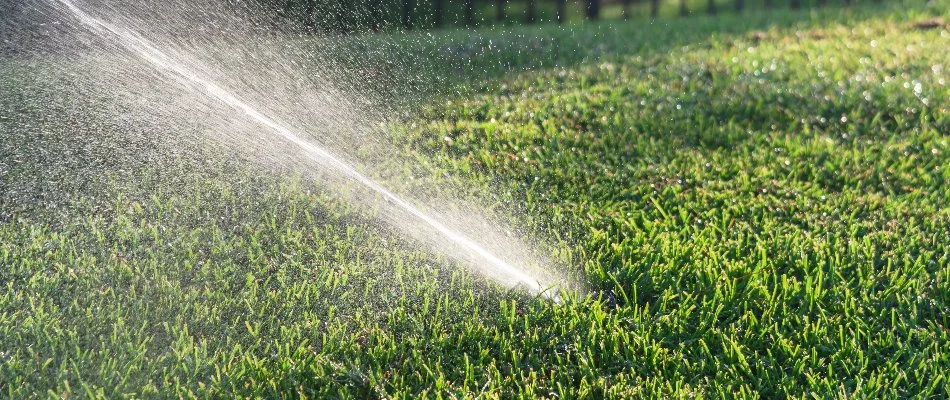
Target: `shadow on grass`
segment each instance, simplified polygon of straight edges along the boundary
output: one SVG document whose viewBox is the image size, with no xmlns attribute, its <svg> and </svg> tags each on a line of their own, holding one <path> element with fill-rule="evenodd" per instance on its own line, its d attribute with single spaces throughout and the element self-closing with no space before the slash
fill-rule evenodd
<svg viewBox="0 0 950 400">
<path fill-rule="evenodd" d="M 936 13 L 922 1 L 911 1 L 900 4 L 866 5 L 854 8 L 828 8 L 817 10 L 801 10 L 751 11 L 745 14 L 650 20 L 612 21 L 567 26 L 545 25 L 477 30 L 449 30 L 432 33 L 413 33 L 347 37 L 326 42 L 320 41 L 314 45 L 334 48 L 325 53 L 337 58 L 334 62 L 343 66 L 343 86 L 378 102 L 379 107 L 397 103 L 404 110 L 447 97 L 463 97 L 472 93 L 497 90 L 507 78 L 525 72 L 569 68 L 584 64 L 620 60 L 634 55 L 647 58 L 687 46 L 703 46 L 710 37 L 733 36 L 772 29 L 798 29 L 805 30 L 904 14 L 931 14 Z M 366 79 L 367 75 L 378 79 Z"/>
</svg>

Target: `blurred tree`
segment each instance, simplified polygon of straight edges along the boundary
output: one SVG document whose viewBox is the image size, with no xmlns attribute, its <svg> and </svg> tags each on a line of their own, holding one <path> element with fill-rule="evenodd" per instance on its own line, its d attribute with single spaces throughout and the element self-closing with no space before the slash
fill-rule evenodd
<svg viewBox="0 0 950 400">
<path fill-rule="evenodd" d="M 708 0 L 707 10 L 707 14 L 711 15 L 715 15 L 717 12 L 716 4 L 715 0 Z"/>
<path fill-rule="evenodd" d="M 735 3 L 735 8 L 737 12 L 741 12 L 743 10 L 744 6 L 744 0 L 736 0 Z M 768 4 L 769 0 L 765 0 L 765 6 L 768 7 Z"/>
<path fill-rule="evenodd" d="M 536 22 L 537 18 L 536 4 L 536 0 L 527 0 L 526 11 L 526 23 L 532 23 Z"/>
<path fill-rule="evenodd" d="M 586 0 L 586 5 L 585 9 L 586 9 L 585 17 L 590 20 L 595 20 L 599 18 L 600 14 L 600 0 Z"/>
<path fill-rule="evenodd" d="M 444 20 L 445 0 L 434 0 L 432 5 L 433 11 L 434 25 L 436 28 L 440 28 L 444 26 Z"/>
<path fill-rule="evenodd" d="M 383 24 L 383 13 L 382 0 L 373 0 L 369 5 L 369 14 L 371 29 L 375 32 L 380 32 L 382 28 Z"/>
<path fill-rule="evenodd" d="M 344 34 L 350 32 L 355 26 L 355 21 L 350 21 L 348 17 L 355 10 L 350 10 L 345 6 L 343 2 L 337 1 L 332 7 L 330 13 L 333 19 L 333 29 L 338 32 Z"/>
<path fill-rule="evenodd" d="M 502 22 L 504 22 L 506 18 L 506 6 L 507 0 L 496 0 L 497 21 Z"/>
<path fill-rule="evenodd" d="M 801 0 L 790 0 L 790 8 L 795 9 L 797 9 L 801 7 Z"/>
<path fill-rule="evenodd" d="M 469 27 L 475 27 L 475 7 L 474 0 L 466 0 L 464 13 L 465 25 Z"/>
<path fill-rule="evenodd" d="M 316 14 L 317 2 L 319 0 L 306 0 L 305 3 L 306 3 L 305 7 L 304 22 L 306 29 L 308 33 L 315 33 L 317 29 L 317 18 Z"/>
<path fill-rule="evenodd" d="M 272 22 L 276 25 L 274 26 L 278 28 L 280 24 L 287 22 L 290 20 L 288 13 L 288 5 L 289 1 L 286 1 L 275 4 L 270 4 L 267 2 L 261 2 L 261 4 L 265 9 L 271 6 L 270 10 L 272 11 L 275 18 Z"/>
<path fill-rule="evenodd" d="M 622 15 L 624 20 L 628 20 L 631 16 L 630 11 L 630 7 L 632 0 L 622 0 Z"/>
<path fill-rule="evenodd" d="M 565 22 L 566 16 L 566 0 L 557 0 L 556 13 L 556 20 L 559 25 Z"/>
<path fill-rule="evenodd" d="M 651 0 L 650 5 L 650 12 L 651 18 L 655 18 L 654 19 L 658 17 L 659 11 L 660 0 Z"/>
<path fill-rule="evenodd" d="M 687 0 L 680 0 L 680 15 L 683 16 L 687 16 L 689 13 L 688 5 L 687 4 Z"/>
<path fill-rule="evenodd" d="M 408 30 L 412 29 L 413 25 L 412 14 L 414 6 L 413 0 L 402 0 L 402 23 L 404 28 Z"/>
</svg>

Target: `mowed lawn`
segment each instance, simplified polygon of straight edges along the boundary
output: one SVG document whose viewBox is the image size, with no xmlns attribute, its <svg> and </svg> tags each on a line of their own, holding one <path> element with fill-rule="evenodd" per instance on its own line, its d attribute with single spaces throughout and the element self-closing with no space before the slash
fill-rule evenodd
<svg viewBox="0 0 950 400">
<path fill-rule="evenodd" d="M 648 46 L 630 45 L 623 34 L 639 28 L 623 22 L 574 27 L 570 36 L 551 26 L 551 35 L 585 42 L 606 32 L 619 52 L 595 50 L 557 68 L 540 66 L 487 83 L 470 84 L 463 93 L 419 105 L 410 120 L 393 124 L 392 141 L 414 159 L 419 181 L 462 181 L 496 205 L 517 211 L 511 222 L 539 241 L 568 275 L 583 276 L 585 292 L 558 303 L 507 290 L 425 251 L 360 211 L 320 192 L 304 179 L 212 160 L 137 173 L 137 190 L 124 191 L 118 181 L 108 201 L 93 203 L 78 193 L 68 209 L 42 212 L 19 202 L 43 196 L 4 196 L 0 227 L 0 397 L 182 397 L 441 398 L 868 397 L 950 397 L 950 55 L 950 8 L 911 2 L 906 7 L 775 14 L 786 23 L 759 29 L 734 29 L 745 17 L 669 19 Z M 25 162 L 56 159 L 41 152 L 22 152 L 0 144 L 0 176 L 7 188 L 24 188 L 12 180 L 40 180 Z M 0 134 L 23 139 L 30 127 L 10 115 L 0 120 Z M 6 96 L 3 110 L 16 110 L 17 96 Z M 676 36 L 699 24 L 705 35 Z"/>
</svg>

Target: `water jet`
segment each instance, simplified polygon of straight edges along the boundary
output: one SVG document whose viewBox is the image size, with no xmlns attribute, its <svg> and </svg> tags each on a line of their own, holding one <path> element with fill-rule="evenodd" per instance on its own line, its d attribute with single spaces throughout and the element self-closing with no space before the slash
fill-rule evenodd
<svg viewBox="0 0 950 400">
<path fill-rule="evenodd" d="M 342 157 L 328 149 L 307 140 L 287 125 L 265 111 L 260 110 L 236 93 L 217 81 L 171 56 L 141 34 L 129 28 L 102 19 L 77 6 L 72 0 L 49 0 L 77 20 L 87 29 L 103 39 L 111 41 L 127 51 L 155 70 L 247 119 L 272 136 L 294 146 L 322 167 L 375 194 L 412 219 L 413 225 L 429 232 L 411 232 L 417 239 L 435 236 L 451 246 L 437 246 L 442 253 L 454 259 L 467 262 L 484 275 L 509 287 L 522 287 L 533 293 L 558 301 L 559 297 L 549 287 L 558 285 L 557 281 L 547 281 L 522 266 L 506 260 L 479 242 L 414 204 L 360 171 Z"/>
</svg>

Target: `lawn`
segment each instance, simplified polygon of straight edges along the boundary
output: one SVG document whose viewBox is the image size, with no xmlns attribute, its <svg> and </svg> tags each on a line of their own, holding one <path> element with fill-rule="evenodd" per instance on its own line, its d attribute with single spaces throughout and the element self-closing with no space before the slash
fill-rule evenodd
<svg viewBox="0 0 950 400">
<path fill-rule="evenodd" d="M 184 156 L 156 167 L 143 160 L 87 159 L 76 138 L 57 138 L 45 128 L 63 116 L 24 113 L 42 92 L 29 85 L 43 79 L 10 65 L 0 68 L 0 388 L 3 397 L 180 397 L 441 398 L 830 397 L 948 397 L 950 392 L 950 70 L 947 4 L 908 2 L 901 6 L 672 19 L 653 25 L 618 21 L 561 28 L 549 25 L 468 34 L 462 31 L 383 36 L 359 42 L 369 48 L 398 48 L 407 58 L 416 53 L 420 79 L 403 84 L 420 88 L 435 75 L 438 85 L 395 99 L 404 91 L 370 85 L 360 90 L 388 93 L 400 114 L 386 129 L 415 185 L 458 185 L 457 195 L 509 213 L 509 223 L 540 244 L 565 274 L 580 277 L 584 290 L 558 303 L 500 286 L 416 245 L 360 208 L 323 191 L 303 174 L 254 167 L 219 156 Z"/>
</svg>

